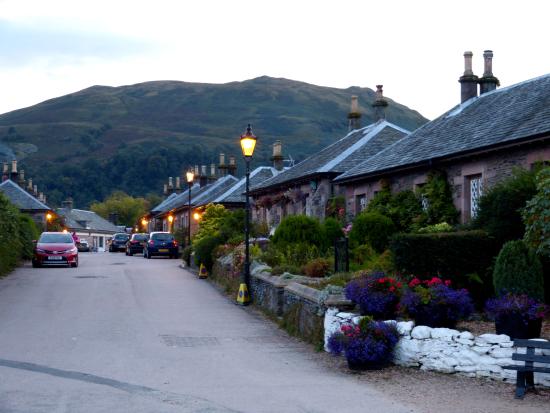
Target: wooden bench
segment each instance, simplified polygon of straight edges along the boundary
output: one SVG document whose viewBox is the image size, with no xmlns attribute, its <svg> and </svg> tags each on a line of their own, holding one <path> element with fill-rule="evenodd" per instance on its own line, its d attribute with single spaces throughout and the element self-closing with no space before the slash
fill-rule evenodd
<svg viewBox="0 0 550 413">
<path fill-rule="evenodd" d="M 534 390 L 534 372 L 545 373 L 550 373 L 550 367 L 534 366 L 534 362 L 550 365 L 550 356 L 544 355 L 535 355 L 535 349 L 546 349 L 550 350 L 550 342 L 524 339 L 514 339 L 514 346 L 524 348 L 526 348 L 526 353 L 513 353 L 512 360 L 520 361 L 524 361 L 524 365 L 515 365 L 503 366 L 504 369 L 515 370 L 517 371 L 516 387 L 515 398 L 522 399 L 528 390 Z"/>
</svg>

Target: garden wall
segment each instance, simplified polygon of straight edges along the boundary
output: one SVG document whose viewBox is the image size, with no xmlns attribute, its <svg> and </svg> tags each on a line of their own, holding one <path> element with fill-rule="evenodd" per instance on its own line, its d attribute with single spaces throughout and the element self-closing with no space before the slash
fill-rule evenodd
<svg viewBox="0 0 550 413">
<path fill-rule="evenodd" d="M 324 314 L 329 306 L 342 309 L 354 306 L 341 295 L 329 295 L 321 291 L 279 276 L 271 276 L 269 272 L 270 267 L 254 263 L 251 270 L 251 293 L 255 304 L 270 313 L 282 318 L 283 326 L 291 333 L 311 342 L 323 341 L 323 332 Z"/>
<path fill-rule="evenodd" d="M 486 377 L 515 383 L 516 372 L 511 370 L 504 370 L 502 366 L 523 363 L 513 361 L 510 356 L 517 351 L 508 335 L 484 334 L 476 337 L 467 331 L 460 332 L 456 330 L 445 328 L 432 328 L 424 326 L 414 326 L 414 322 L 410 321 L 401 322 L 389 321 L 395 323 L 401 336 L 395 351 L 394 364 L 411 367 L 419 367 L 423 370 L 430 370 L 445 373 L 455 373 L 473 377 Z M 333 332 L 338 331 L 343 324 L 357 324 L 361 316 L 353 313 L 343 312 L 336 308 L 330 308 L 325 312 L 324 329 L 325 350 L 327 350 L 327 339 Z M 535 383 L 550 387 L 550 374 L 535 373 Z M 550 355 L 550 350 L 542 350 L 541 354 Z"/>
</svg>

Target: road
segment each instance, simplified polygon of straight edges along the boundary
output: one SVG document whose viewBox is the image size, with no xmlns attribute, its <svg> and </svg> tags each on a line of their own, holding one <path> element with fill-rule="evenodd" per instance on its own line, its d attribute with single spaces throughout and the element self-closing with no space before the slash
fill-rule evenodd
<svg viewBox="0 0 550 413">
<path fill-rule="evenodd" d="M 123 254 L 81 254 L 79 268 L 48 268 L 34 269 L 27 265 L 0 280 L 0 413 L 147 412 L 155 413 L 172 412 L 309 412 L 411 412 L 416 410 L 398 403 L 391 397 L 349 375 L 331 369 L 316 361 L 317 357 L 311 348 L 291 338 L 250 309 L 236 306 L 209 284 L 179 267 L 180 260 L 130 258 Z"/>
</svg>

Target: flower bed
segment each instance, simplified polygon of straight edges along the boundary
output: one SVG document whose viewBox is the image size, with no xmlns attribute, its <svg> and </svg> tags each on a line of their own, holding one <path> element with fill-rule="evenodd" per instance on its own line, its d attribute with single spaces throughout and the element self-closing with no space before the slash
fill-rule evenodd
<svg viewBox="0 0 550 413">
<path fill-rule="evenodd" d="M 486 377 L 515 383 L 515 372 L 501 368 L 505 365 L 516 364 L 511 358 L 512 353 L 516 351 L 508 335 L 484 334 L 475 336 L 468 331 L 462 331 L 446 328 L 432 328 L 425 326 L 414 326 L 414 321 L 385 321 L 395 325 L 400 335 L 399 341 L 394 352 L 394 363 L 398 365 L 414 367 L 446 373 L 454 373 L 474 377 Z M 329 337 L 341 329 L 343 325 L 358 324 L 362 316 L 354 313 L 341 312 L 334 308 L 330 308 L 325 314 L 325 350 L 329 351 L 328 344 Z M 550 374 L 541 374 L 535 373 L 535 383 L 550 387 Z M 544 349 L 543 354 L 550 355 L 550 351 Z"/>
</svg>

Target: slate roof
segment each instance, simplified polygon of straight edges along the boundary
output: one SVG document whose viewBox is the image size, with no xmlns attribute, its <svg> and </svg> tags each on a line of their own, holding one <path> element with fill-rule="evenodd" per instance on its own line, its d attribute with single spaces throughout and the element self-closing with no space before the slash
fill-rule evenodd
<svg viewBox="0 0 550 413">
<path fill-rule="evenodd" d="M 326 173 L 340 174 L 348 170 L 397 141 L 410 132 L 398 126 L 383 120 L 354 131 L 330 145 L 322 149 L 295 166 L 260 184 L 250 189 L 255 191 L 285 184 L 310 176 Z"/>
<path fill-rule="evenodd" d="M 180 194 L 173 193 L 171 194 L 159 204 L 151 210 L 151 213 L 156 213 L 161 212 L 165 210 L 165 206 L 171 202 L 172 201 L 179 195 L 182 195 Z"/>
<path fill-rule="evenodd" d="M 365 175 L 413 165 L 479 150 L 488 149 L 499 145 L 550 133 L 550 73 L 543 76 L 490 92 L 471 99 L 455 107 L 438 118 L 422 126 L 401 140 L 336 178 L 337 182 Z"/>
<path fill-rule="evenodd" d="M 23 211 L 47 211 L 51 210 L 51 208 L 26 191 L 17 184 L 12 181 L 8 179 L 0 184 L 0 191 L 4 193 L 10 201 L 13 204 Z"/>
<path fill-rule="evenodd" d="M 246 177 L 243 177 L 234 185 L 225 192 L 211 202 L 218 203 L 245 203 Z M 256 186 L 280 173 L 281 172 L 272 167 L 262 166 L 253 170 L 250 174 L 250 187 Z"/>
<path fill-rule="evenodd" d="M 95 213 L 91 211 L 77 209 L 59 208 L 56 210 L 59 215 L 63 216 L 66 224 L 70 230 L 81 231 L 87 231 L 109 233 L 115 233 L 120 232 L 119 228 Z"/>
<path fill-rule="evenodd" d="M 239 181 L 236 177 L 229 175 L 226 176 L 217 180 L 217 181 L 210 185 L 211 187 L 209 190 L 197 195 L 198 196 L 192 199 L 192 205 L 199 206 L 206 205 L 212 202 L 215 202 L 216 199 L 225 193 Z"/>
</svg>

